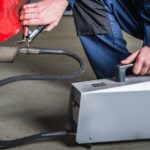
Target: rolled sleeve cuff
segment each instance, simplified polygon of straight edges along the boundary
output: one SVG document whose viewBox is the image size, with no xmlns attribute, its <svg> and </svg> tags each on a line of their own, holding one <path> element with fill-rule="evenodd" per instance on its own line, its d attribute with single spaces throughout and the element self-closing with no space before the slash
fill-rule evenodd
<svg viewBox="0 0 150 150">
<path fill-rule="evenodd" d="M 67 10 L 71 10 L 75 2 L 75 0 L 67 0 L 69 4 Z"/>
<path fill-rule="evenodd" d="M 72 7 L 75 2 L 75 0 L 68 0 L 69 3 Z"/>
<path fill-rule="evenodd" d="M 144 46 L 150 46 L 150 25 L 146 24 L 144 26 Z"/>
</svg>

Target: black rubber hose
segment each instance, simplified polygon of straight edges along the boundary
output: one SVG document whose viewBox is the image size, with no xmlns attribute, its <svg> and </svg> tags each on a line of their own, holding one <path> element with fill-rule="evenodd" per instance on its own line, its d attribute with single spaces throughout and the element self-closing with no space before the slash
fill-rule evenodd
<svg viewBox="0 0 150 150">
<path fill-rule="evenodd" d="M 80 69 L 77 71 L 76 72 L 64 75 L 23 75 L 11 77 L 1 80 L 0 81 L 0 86 L 3 86 L 14 82 L 28 80 L 65 80 L 72 79 L 81 75 L 84 71 L 84 65 L 83 61 L 80 57 L 73 53 L 68 51 L 60 50 L 51 50 L 40 48 L 32 48 L 33 51 L 39 51 L 40 54 L 58 55 L 63 55 L 71 57 L 77 61 L 80 65 Z M 59 131 L 57 132 L 49 132 L 41 133 L 37 134 L 22 138 L 14 140 L 0 140 L 0 149 L 9 148 L 25 144 L 30 143 L 37 140 L 43 139 L 47 139 L 52 137 L 56 137 L 65 136 L 75 135 L 75 133 L 71 133 L 66 131 Z"/>
<path fill-rule="evenodd" d="M 26 137 L 14 140 L 4 140 L 0 141 L 0 149 L 5 149 L 3 148 L 7 149 L 5 148 L 10 148 L 22 145 L 33 142 L 37 140 L 47 139 L 57 137 L 67 136 L 71 136 L 75 135 L 74 133 L 70 133 L 66 131 L 59 131 L 55 132 L 48 132 L 40 133 Z"/>
<path fill-rule="evenodd" d="M 22 75 L 10 77 L 2 80 L 0 80 L 0 86 L 4 86 L 4 85 L 19 81 L 30 80 L 59 80 L 57 81 L 62 80 L 67 80 L 72 79 L 79 76 L 83 73 L 84 73 L 85 68 L 84 67 L 84 63 L 82 59 L 80 57 L 73 53 L 68 51 L 60 50 L 52 50 L 40 48 L 33 48 L 31 49 L 35 50 L 33 49 L 41 51 L 40 52 L 40 54 L 57 55 L 63 55 L 71 57 L 76 60 L 79 64 L 80 65 L 80 69 L 77 71 L 69 74 L 63 75 L 47 75 L 49 74 L 41 75 L 43 74 L 39 75 Z"/>
</svg>

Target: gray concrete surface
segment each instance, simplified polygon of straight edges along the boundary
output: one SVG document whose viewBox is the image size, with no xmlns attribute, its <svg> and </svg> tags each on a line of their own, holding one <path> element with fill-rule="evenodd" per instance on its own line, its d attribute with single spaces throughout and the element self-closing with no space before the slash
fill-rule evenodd
<svg viewBox="0 0 150 150">
<path fill-rule="evenodd" d="M 37 81 L 29 81 L 23 82 L 13 83 L 4 87 L 0 88 L 0 138 L 9 139 L 16 138 L 27 135 L 35 133 L 41 131 L 45 131 L 50 130 L 54 131 L 58 129 L 64 129 L 66 125 L 66 119 L 69 97 L 70 84 L 73 82 L 96 79 L 95 77 L 80 43 L 76 35 L 73 21 L 71 17 L 65 17 L 61 22 L 60 26 L 59 26 L 53 31 L 49 33 L 44 33 L 38 37 L 38 38 L 33 44 L 33 46 L 38 46 L 52 48 L 50 49 L 56 48 L 60 49 L 60 48 L 73 51 L 79 55 L 84 59 L 86 66 L 86 70 L 84 74 L 80 77 L 74 80 L 62 82 L 52 81 L 53 82 Z M 0 64 L 0 79 L 14 75 L 22 74 L 35 73 L 64 73 L 69 72 L 74 70 L 78 67 L 76 63 L 70 59 L 65 57 L 45 56 L 19 55 L 13 64 Z M 60 138 L 58 139 L 54 139 L 43 142 L 31 144 L 14 148 L 12 150 L 84 150 L 85 148 L 78 146 L 75 142 L 74 138 Z M 150 150 L 150 141 L 144 141 L 142 142 L 130 142 L 99 144 L 94 145 L 92 149 L 95 150 Z M 142 44 L 142 42 L 128 35 L 124 34 L 128 41 L 129 42 L 128 47 L 131 51 L 138 49 Z M 0 45 L 6 45 L 13 46 L 15 41 L 20 37 L 18 35 L 12 39 Z"/>
</svg>

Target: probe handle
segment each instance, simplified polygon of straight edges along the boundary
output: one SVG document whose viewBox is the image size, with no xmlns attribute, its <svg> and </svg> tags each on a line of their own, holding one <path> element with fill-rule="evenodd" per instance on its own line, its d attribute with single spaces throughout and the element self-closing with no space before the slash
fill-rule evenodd
<svg viewBox="0 0 150 150">
<path fill-rule="evenodd" d="M 116 70 L 116 78 L 117 82 L 125 82 L 126 72 L 127 69 L 132 68 L 133 68 L 134 64 L 130 63 L 132 64 L 124 65 L 120 64 L 122 65 L 117 65 Z"/>
<path fill-rule="evenodd" d="M 41 25 L 39 26 L 34 30 L 33 31 L 29 36 L 29 43 L 31 43 L 42 31 L 43 33 L 43 30 L 49 25 Z"/>
</svg>

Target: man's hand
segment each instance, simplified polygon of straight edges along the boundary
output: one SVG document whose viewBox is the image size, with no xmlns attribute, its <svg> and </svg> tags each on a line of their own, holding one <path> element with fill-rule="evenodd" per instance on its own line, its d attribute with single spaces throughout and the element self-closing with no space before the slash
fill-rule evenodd
<svg viewBox="0 0 150 150">
<path fill-rule="evenodd" d="M 58 25 L 58 24 L 61 19 L 64 12 L 68 5 L 68 1 L 66 0 L 43 0 L 41 1 L 36 3 L 28 4 L 24 5 L 23 9 L 20 16 L 20 20 L 21 20 L 23 25 L 44 25 L 49 24 L 49 25 L 46 29 L 46 31 L 50 31 L 51 30 Z"/>
<path fill-rule="evenodd" d="M 123 64 L 128 64 L 130 63 L 135 62 L 134 69 L 133 67 L 133 71 L 135 74 L 146 75 L 150 75 L 150 47 L 148 46 L 143 47 L 141 50 L 139 50 L 137 51 L 131 55 L 126 59 L 121 62 Z"/>
</svg>

